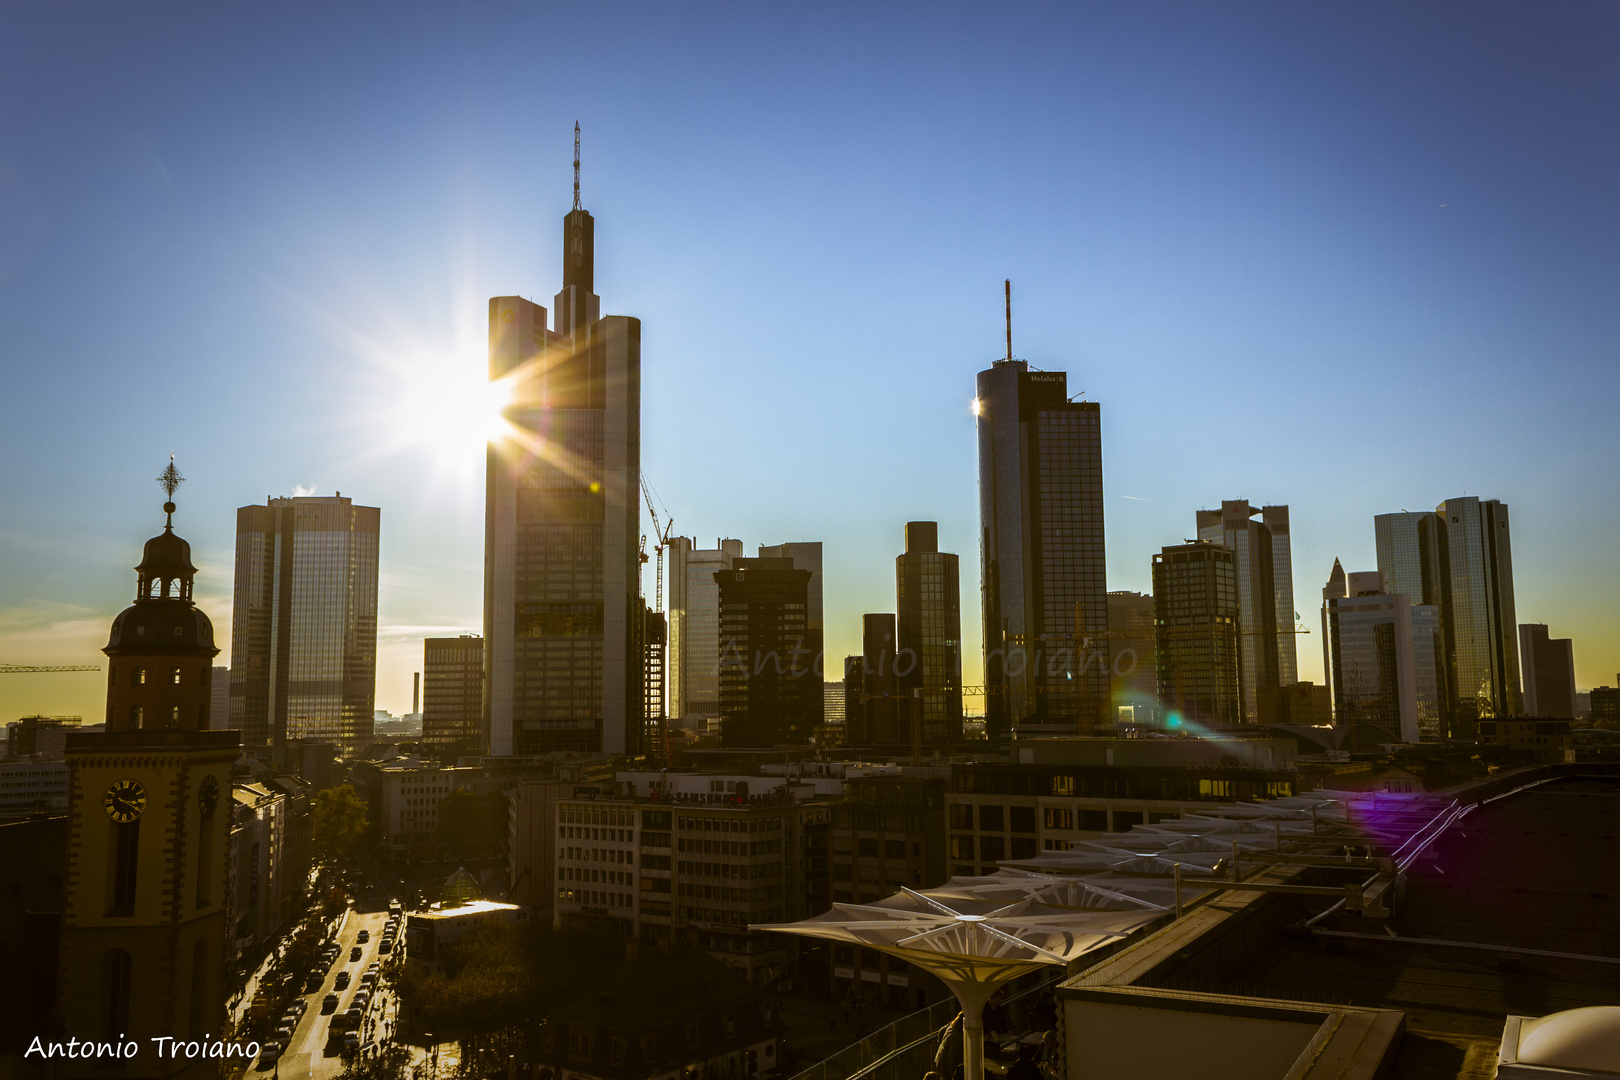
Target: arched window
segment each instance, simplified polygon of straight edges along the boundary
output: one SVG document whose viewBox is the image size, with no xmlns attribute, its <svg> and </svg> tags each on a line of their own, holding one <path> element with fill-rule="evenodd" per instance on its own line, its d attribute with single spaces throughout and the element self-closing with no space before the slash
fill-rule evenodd
<svg viewBox="0 0 1620 1080">
<path fill-rule="evenodd" d="M 105 954 L 103 963 L 105 990 L 105 1038 L 114 1039 L 128 1032 L 132 965 L 130 954 L 122 949 L 111 949 Z"/>
<path fill-rule="evenodd" d="M 182 681 L 181 668 L 176 667 L 172 669 L 171 676 L 171 685 L 180 685 Z"/>
<path fill-rule="evenodd" d="M 140 818 L 126 823 L 110 822 L 113 833 L 111 845 L 111 894 L 108 915 L 114 917 L 128 917 L 134 914 L 139 856 L 139 836 Z"/>
<path fill-rule="evenodd" d="M 177 729 L 180 725 L 180 707 L 177 705 L 171 707 L 170 713 L 167 726 L 171 729 Z"/>
<path fill-rule="evenodd" d="M 140 706 L 132 706 L 130 710 L 130 721 L 129 725 L 131 730 L 139 730 L 143 725 L 143 708 Z"/>
<path fill-rule="evenodd" d="M 144 685 L 146 681 L 146 670 L 142 667 L 136 667 L 132 672 L 132 683 L 135 685 Z"/>
</svg>

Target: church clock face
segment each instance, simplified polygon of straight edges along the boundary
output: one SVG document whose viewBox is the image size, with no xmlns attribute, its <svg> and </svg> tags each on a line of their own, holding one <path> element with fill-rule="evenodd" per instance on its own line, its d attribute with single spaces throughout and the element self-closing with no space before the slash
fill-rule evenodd
<svg viewBox="0 0 1620 1080">
<path fill-rule="evenodd" d="M 210 775 L 204 777 L 199 789 L 198 800 L 200 813 L 203 818 L 211 818 L 216 808 L 219 796 L 219 785 L 214 776 Z"/>
<path fill-rule="evenodd" d="M 132 778 L 123 778 L 113 782 L 106 791 L 103 802 L 104 808 L 109 818 L 118 823 L 126 824 L 137 820 L 144 811 L 147 799 L 146 790 L 140 782 Z"/>
</svg>

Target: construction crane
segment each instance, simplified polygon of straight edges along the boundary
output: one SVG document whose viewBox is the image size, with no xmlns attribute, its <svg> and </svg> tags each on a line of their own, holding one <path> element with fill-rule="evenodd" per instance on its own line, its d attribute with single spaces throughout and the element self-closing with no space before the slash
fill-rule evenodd
<svg viewBox="0 0 1620 1080">
<path fill-rule="evenodd" d="M 665 554 L 674 525 L 672 516 L 667 522 L 661 522 L 646 477 L 643 473 L 640 478 L 641 490 L 652 521 L 656 561 L 655 578 L 655 600 L 654 613 L 663 618 L 663 593 Z M 657 716 L 660 750 L 666 769 L 671 763 L 671 748 L 668 736 L 667 677 L 666 673 L 668 628 L 666 620 L 664 631 L 664 641 L 657 645 L 658 653 L 657 674 L 660 684 L 657 689 Z M 645 550 L 647 537 L 643 534 L 641 557 L 643 564 L 647 559 Z M 644 626 L 643 641 L 648 641 Z M 649 642 L 649 650 L 655 647 Z"/>
<path fill-rule="evenodd" d="M 93 665 L 77 665 L 55 666 L 0 664 L 0 674 L 47 672 L 74 672 L 101 671 L 100 667 Z"/>
</svg>

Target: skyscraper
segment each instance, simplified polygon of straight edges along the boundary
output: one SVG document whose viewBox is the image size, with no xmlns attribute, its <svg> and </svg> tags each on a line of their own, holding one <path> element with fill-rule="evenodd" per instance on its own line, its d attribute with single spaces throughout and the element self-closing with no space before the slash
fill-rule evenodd
<svg viewBox="0 0 1620 1080">
<path fill-rule="evenodd" d="M 1235 552 L 1210 540 L 1166 547 L 1152 561 L 1159 702 L 1168 723 L 1234 724 L 1242 721 L 1242 689 L 1238 642 L 1240 620 Z"/>
<path fill-rule="evenodd" d="M 668 681 L 669 715 L 673 725 L 701 732 L 720 719 L 720 698 L 718 665 L 722 649 L 719 620 L 719 586 L 715 577 L 716 571 L 729 568 L 735 559 L 743 557 L 742 541 L 720 538 L 715 549 L 697 549 L 694 538 L 672 537 L 668 547 Z"/>
<path fill-rule="evenodd" d="M 1323 620 L 1328 658 L 1328 679 L 1332 692 L 1336 723 L 1349 729 L 1353 746 L 1366 751 L 1374 748 L 1359 742 L 1368 725 L 1385 733 L 1379 741 L 1417 742 L 1438 740 L 1445 733 L 1441 721 L 1437 655 L 1443 646 L 1435 606 L 1411 604 L 1408 594 L 1389 592 L 1382 571 L 1349 573 L 1341 590 L 1336 583 L 1324 601 Z M 1336 560 L 1335 574 L 1343 575 Z"/>
<path fill-rule="evenodd" d="M 909 732 L 901 732 L 902 710 L 900 682 L 896 669 L 898 651 L 896 617 L 889 613 L 870 613 L 862 615 L 862 655 L 847 658 L 845 669 L 846 703 L 846 746 L 896 745 L 909 741 Z"/>
<path fill-rule="evenodd" d="M 1107 718 L 1109 683 L 1103 634 L 1108 630 L 1107 613 L 1100 408 L 1097 402 L 1071 400 L 1064 372 L 1031 370 L 1025 361 L 1012 359 L 1010 355 L 979 374 L 974 408 L 978 416 L 981 577 L 988 735 L 992 742 L 1007 739 L 1015 728 L 1064 733 L 1089 729 Z"/>
<path fill-rule="evenodd" d="M 1450 677 L 1453 735 L 1473 737 L 1473 724 L 1480 718 L 1522 715 L 1508 507 L 1500 501 L 1463 497 L 1445 500 L 1435 511 L 1445 529 L 1443 616 Z"/>
<path fill-rule="evenodd" d="M 1572 639 L 1551 639 L 1546 624 L 1521 624 L 1519 628 L 1523 682 L 1524 713 L 1529 716 L 1548 718 L 1574 719 L 1576 715 L 1575 690 Z"/>
<path fill-rule="evenodd" d="M 173 493 L 181 480 L 171 465 L 165 476 L 169 524 L 145 545 L 134 604 L 115 618 L 109 635 L 106 731 L 71 734 L 65 739 L 70 792 L 56 1004 L 62 1031 L 87 1041 L 139 1045 L 140 1053 L 116 1063 L 86 1054 L 51 1063 L 50 1075 L 69 1079 L 106 1076 L 110 1067 L 126 1078 L 216 1076 L 219 1062 L 153 1053 L 152 1040 L 162 1037 L 201 1041 L 218 1038 L 225 1015 L 226 883 L 226 848 L 231 819 L 232 766 L 240 752 L 238 734 L 231 730 L 206 730 L 215 644 L 209 619 L 194 603 L 190 546 L 172 531 Z"/>
<path fill-rule="evenodd" d="M 454 638 L 429 638 L 424 640 L 423 690 L 421 707 L 422 741 L 442 751 L 477 753 L 482 747 L 483 640 L 475 635 L 462 635 Z"/>
<path fill-rule="evenodd" d="M 938 530 L 936 522 L 908 522 L 905 527 L 905 552 L 897 557 L 897 636 L 900 688 L 913 699 L 905 703 L 908 709 L 920 709 L 920 737 L 924 746 L 961 741 L 962 722 L 960 585 L 958 556 L 938 551 Z"/>
<path fill-rule="evenodd" d="M 1222 501 L 1220 510 L 1198 510 L 1196 516 L 1198 539 L 1222 544 L 1234 551 L 1241 622 L 1239 650 L 1243 684 L 1243 719 L 1253 723 L 1258 719 L 1257 698 L 1260 689 L 1288 685 L 1297 680 L 1297 656 L 1293 628 L 1294 600 L 1291 576 L 1291 552 L 1287 505 L 1252 508 L 1246 500 Z"/>
<path fill-rule="evenodd" d="M 758 552 L 761 558 L 790 558 L 795 569 L 810 572 L 806 586 L 805 628 L 807 633 L 817 642 L 816 651 L 810 659 L 816 673 L 815 678 L 825 682 L 826 663 L 821 651 L 825 638 L 824 608 L 823 543 L 818 541 L 801 541 L 772 545 L 759 545 Z M 823 696 L 816 699 L 816 725 L 820 725 L 825 717 Z"/>
<path fill-rule="evenodd" d="M 1153 723 L 1159 716 L 1158 699 L 1154 596 L 1128 591 L 1112 591 L 1108 594 L 1109 644 L 1111 687 L 1111 703 L 1120 722 L 1143 724 Z"/>
<path fill-rule="evenodd" d="M 723 746 L 765 748 L 810 742 L 821 722 L 823 707 L 823 677 L 817 662 L 822 646 L 820 633 L 808 630 L 806 611 L 810 570 L 796 568 L 790 558 L 738 558 L 731 568 L 714 573 L 720 589 L 722 651 L 719 667 Z"/>
<path fill-rule="evenodd" d="M 269 499 L 266 505 L 238 509 L 231 666 L 230 727 L 241 731 L 244 745 L 279 745 L 289 738 L 338 744 L 348 758 L 369 743 L 374 721 L 380 510 L 358 505 L 340 495 L 329 497 L 301 496 Z"/>
<path fill-rule="evenodd" d="M 489 378 L 510 383 L 512 403 L 505 413 L 514 434 L 489 446 L 487 474 L 484 622 L 487 750 L 493 756 L 573 749 L 635 754 L 643 736 L 643 665 L 639 551 L 640 409 L 640 321 L 627 316 L 599 316 L 599 299 L 594 292 L 594 219 L 579 206 L 576 163 L 575 206 L 564 218 L 563 287 L 556 297 L 555 327 L 547 328 L 547 309 L 516 295 L 490 299 Z"/>
</svg>

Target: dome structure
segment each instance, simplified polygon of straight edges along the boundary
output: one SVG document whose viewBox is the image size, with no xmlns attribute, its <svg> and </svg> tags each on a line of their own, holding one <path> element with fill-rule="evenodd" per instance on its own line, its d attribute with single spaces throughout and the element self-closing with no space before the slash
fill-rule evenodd
<svg viewBox="0 0 1620 1080">
<path fill-rule="evenodd" d="M 1497 1077 L 1620 1077 L 1620 1006 L 1599 1006 L 1567 1010 L 1539 1018 L 1510 1016 L 1505 1027 Z"/>
</svg>

